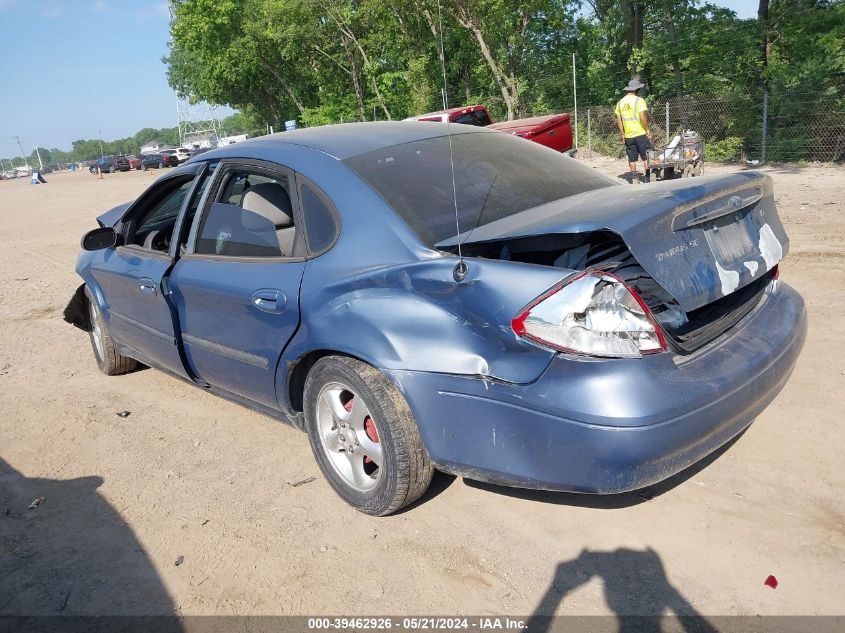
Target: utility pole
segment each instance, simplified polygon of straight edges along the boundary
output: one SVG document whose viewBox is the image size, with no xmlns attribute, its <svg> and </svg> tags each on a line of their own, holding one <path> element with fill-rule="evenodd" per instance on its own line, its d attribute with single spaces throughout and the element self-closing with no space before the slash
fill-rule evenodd
<svg viewBox="0 0 845 633">
<path fill-rule="evenodd" d="M 766 163 L 766 148 L 768 132 L 768 92 L 766 89 L 763 94 L 763 107 L 762 130 L 761 159 L 760 160 L 761 164 Z"/>
<path fill-rule="evenodd" d="M 439 53 L 443 78 L 443 86 L 441 90 L 443 109 L 448 109 L 448 102 L 447 81 L 445 65 L 445 55 L 443 37 L 442 18 L 441 5 L 439 0 L 438 1 L 438 32 L 440 48 Z"/>
<path fill-rule="evenodd" d="M 18 136 L 15 137 L 19 146 L 21 153 L 22 156 L 25 162 L 25 166 L 29 168 L 27 157 L 26 157 L 20 140 Z"/>
<path fill-rule="evenodd" d="M 104 158 L 103 148 L 101 135 L 101 131 L 102 130 L 98 129 L 98 135 L 101 152 L 101 158 Z"/>
<path fill-rule="evenodd" d="M 43 169 L 44 167 L 40 155 L 40 153 L 36 142 L 36 152 L 38 159 L 40 167 L 40 169 L 44 170 Z"/>
<path fill-rule="evenodd" d="M 574 104 L 575 126 L 575 141 L 574 145 L 576 150 L 578 149 L 578 122 L 577 99 L 576 71 L 576 57 L 574 52 L 572 55 L 573 81 L 573 92 Z"/>
</svg>

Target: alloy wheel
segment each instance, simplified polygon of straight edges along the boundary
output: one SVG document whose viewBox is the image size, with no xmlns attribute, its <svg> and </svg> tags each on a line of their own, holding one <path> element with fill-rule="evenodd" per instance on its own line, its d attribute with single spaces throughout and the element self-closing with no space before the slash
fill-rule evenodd
<svg viewBox="0 0 845 633">
<path fill-rule="evenodd" d="M 102 360 L 105 356 L 104 346 L 102 334 L 102 330 L 95 306 L 93 302 L 89 300 L 89 310 L 92 336 L 98 358 Z"/>
<path fill-rule="evenodd" d="M 324 385 L 318 396 L 316 415 L 317 427 L 322 447 L 334 469 L 348 485 L 360 492 L 365 492 L 374 488 L 378 483 L 384 461 L 384 454 L 380 440 L 378 429 L 367 405 L 362 398 L 346 385 L 335 382 Z"/>
</svg>

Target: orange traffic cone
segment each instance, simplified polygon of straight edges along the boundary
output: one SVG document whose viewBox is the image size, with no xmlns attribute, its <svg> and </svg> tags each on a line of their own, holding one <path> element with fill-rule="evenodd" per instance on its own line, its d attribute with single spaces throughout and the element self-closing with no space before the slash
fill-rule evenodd
<svg viewBox="0 0 845 633">
<path fill-rule="evenodd" d="M 153 171 L 152 168 L 148 168 L 147 171 L 148 175 L 151 176 L 153 175 Z"/>
<path fill-rule="evenodd" d="M 97 179 L 103 179 L 103 177 L 102 172 L 100 167 L 98 167 L 97 170 Z"/>
</svg>

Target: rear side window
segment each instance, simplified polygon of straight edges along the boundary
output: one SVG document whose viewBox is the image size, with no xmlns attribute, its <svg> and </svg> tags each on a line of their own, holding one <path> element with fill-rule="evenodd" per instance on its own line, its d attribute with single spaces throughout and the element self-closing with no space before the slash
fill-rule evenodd
<svg viewBox="0 0 845 633">
<path fill-rule="evenodd" d="M 300 188 L 301 202 L 305 221 L 308 244 L 311 251 L 315 253 L 320 252 L 328 248 L 334 240 L 337 232 L 337 227 L 334 215 L 320 196 L 308 184 L 303 184 Z"/>
<path fill-rule="evenodd" d="M 230 174 L 225 181 L 214 203 L 208 208 L 200 223 L 195 248 L 196 254 L 240 257 L 288 257 L 293 255 L 296 232 L 287 176 L 274 176 L 246 171 L 238 171 Z"/>
<path fill-rule="evenodd" d="M 537 206 L 581 193 L 615 184 L 611 179 L 584 165 L 538 144 L 503 133 L 479 131 L 453 133 L 451 137 L 458 219 L 462 233 Z M 388 147 L 348 158 L 343 162 L 370 185 L 416 233 L 430 247 L 456 235 L 455 203 L 452 184 L 449 138 L 444 136 Z"/>
</svg>

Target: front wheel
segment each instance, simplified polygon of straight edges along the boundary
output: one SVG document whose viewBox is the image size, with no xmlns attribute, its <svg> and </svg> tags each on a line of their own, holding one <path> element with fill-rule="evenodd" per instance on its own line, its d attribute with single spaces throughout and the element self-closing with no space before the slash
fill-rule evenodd
<svg viewBox="0 0 845 633">
<path fill-rule="evenodd" d="M 412 413 L 400 392 L 379 370 L 358 360 L 340 356 L 328 356 L 319 360 L 311 369 L 306 380 L 304 395 L 305 425 L 314 456 L 326 479 L 345 501 L 360 511 L 370 515 L 383 516 L 390 514 L 418 499 L 429 486 L 434 470 Z"/>
<path fill-rule="evenodd" d="M 90 328 L 89 333 L 93 350 L 98 367 L 105 375 L 119 375 L 135 369 L 138 363 L 135 359 L 121 355 L 116 351 L 107 326 L 95 301 L 88 297 Z"/>
</svg>

